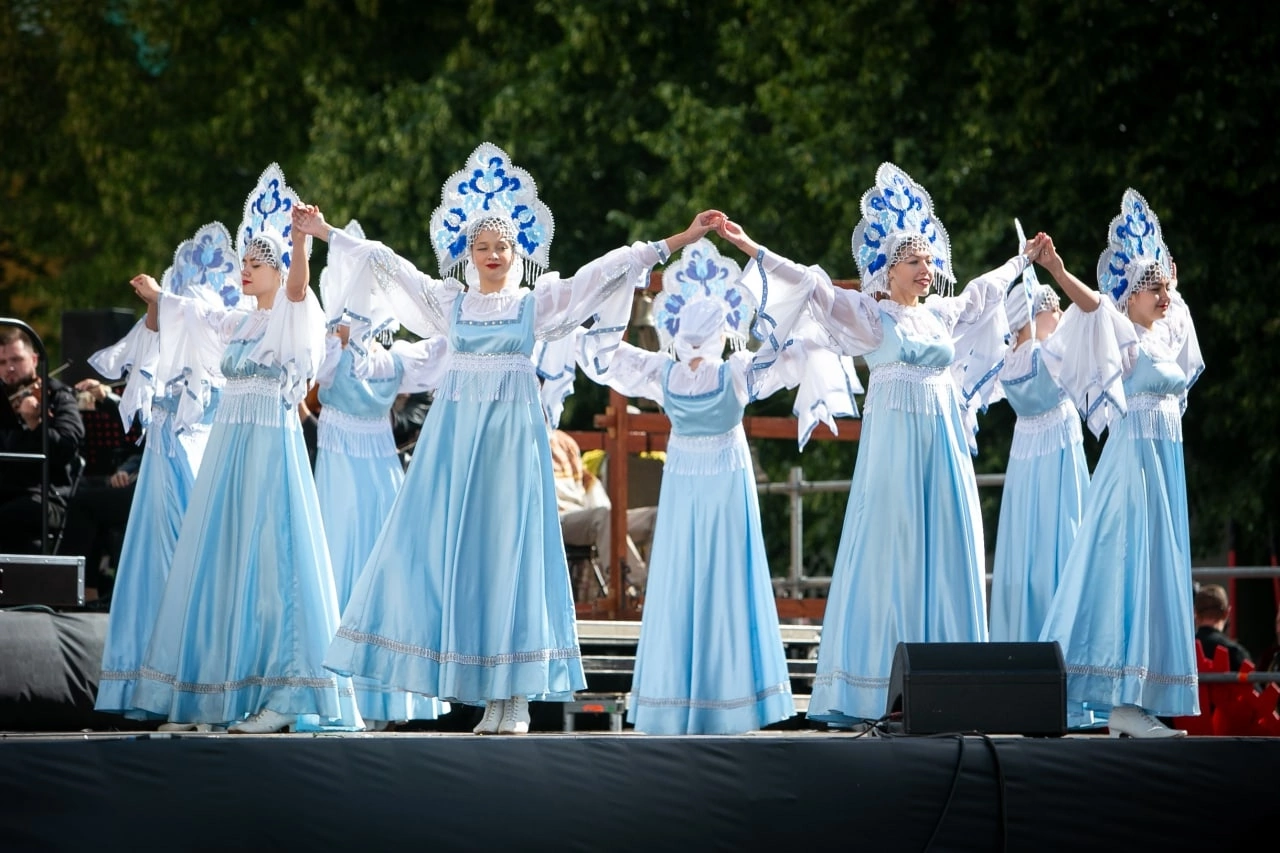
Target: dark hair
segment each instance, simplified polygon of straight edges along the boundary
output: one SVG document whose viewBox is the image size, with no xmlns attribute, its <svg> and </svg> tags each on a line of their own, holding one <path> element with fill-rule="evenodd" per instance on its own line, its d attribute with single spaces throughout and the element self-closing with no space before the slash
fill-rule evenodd
<svg viewBox="0 0 1280 853">
<path fill-rule="evenodd" d="M 1221 585 L 1213 584 L 1206 584 L 1196 589 L 1194 596 L 1194 610 L 1197 615 L 1206 616 L 1216 616 L 1225 617 L 1229 609 L 1229 602 L 1226 590 Z"/>
<path fill-rule="evenodd" d="M 21 328 L 14 326 L 0 326 L 0 346 L 6 346 L 21 341 L 25 343 L 29 351 L 36 354 L 36 348 L 30 336 Z"/>
</svg>

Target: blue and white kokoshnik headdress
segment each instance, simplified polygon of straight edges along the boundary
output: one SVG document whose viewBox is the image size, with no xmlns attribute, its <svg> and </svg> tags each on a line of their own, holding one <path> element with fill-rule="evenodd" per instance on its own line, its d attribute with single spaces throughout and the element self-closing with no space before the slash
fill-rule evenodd
<svg viewBox="0 0 1280 853">
<path fill-rule="evenodd" d="M 1120 214 L 1110 222 L 1107 246 L 1098 260 L 1097 273 L 1099 291 L 1110 297 L 1118 308 L 1124 309 L 1131 293 L 1154 289 L 1162 281 L 1172 280 L 1172 262 L 1163 239 L 1158 219 L 1145 200 L 1136 190 L 1129 188 L 1123 194 Z"/>
<path fill-rule="evenodd" d="M 165 271 L 161 283 L 162 290 L 180 297 L 192 297 L 215 301 L 228 308 L 236 308 L 244 298 L 241 289 L 241 270 L 240 255 L 232 244 L 231 236 L 223 224 L 215 221 L 200 227 L 192 237 L 180 243 L 175 252 L 172 265 Z"/>
<path fill-rule="evenodd" d="M 442 277 L 476 276 L 470 268 L 469 249 L 476 234 L 483 230 L 495 230 L 510 242 L 521 263 L 513 263 L 506 286 L 515 287 L 522 278 L 531 284 L 549 265 L 549 251 L 554 232 L 554 220 L 548 207 L 539 199 L 535 182 L 524 169 L 514 166 L 506 152 L 488 141 L 478 146 L 469 157 L 464 168 L 451 176 L 442 187 L 442 201 L 430 218 L 430 233 Z"/>
<path fill-rule="evenodd" d="M 949 295 L 956 281 L 951 264 L 951 247 L 946 230 L 934 215 L 931 197 L 925 189 L 893 163 L 885 162 L 877 169 L 875 185 L 865 192 L 860 203 L 862 217 L 852 234 L 852 251 L 859 270 L 862 291 L 871 295 L 889 292 L 888 269 L 909 252 L 924 250 L 932 256 L 935 289 Z"/>
<path fill-rule="evenodd" d="M 287 184 L 280 166 L 273 162 L 261 174 L 255 186 L 246 199 L 241 222 L 236 234 L 236 246 L 238 257 L 243 258 L 252 248 L 256 256 L 284 272 L 288 270 L 291 260 L 292 210 L 300 203 L 298 195 Z M 312 239 L 308 235 L 305 240 L 305 250 L 310 258 Z"/>
<path fill-rule="evenodd" d="M 750 292 L 738 284 L 742 271 L 735 262 L 722 256 L 710 240 L 703 238 L 683 248 L 678 258 L 664 269 L 661 293 L 655 301 L 654 318 L 662 350 L 685 358 L 701 355 L 721 356 L 725 338 L 734 349 L 741 349 L 747 342 L 751 320 L 756 310 L 756 304 Z M 714 352 L 702 350 L 709 345 Z"/>
<path fill-rule="evenodd" d="M 195 299 L 215 307 L 238 308 L 252 307 L 255 299 L 243 295 L 241 288 L 241 254 L 233 244 L 231 235 L 223 224 L 215 221 L 200 227 L 192 237 L 180 243 L 175 251 L 172 265 L 165 272 L 161 281 L 161 290 L 176 296 Z M 178 397 L 174 423 L 179 431 L 200 422 L 210 401 L 216 372 L 216 356 L 209 352 L 206 359 L 199 356 L 201 347 L 165 346 L 162 337 L 161 358 L 158 377 L 161 395 Z"/>
</svg>

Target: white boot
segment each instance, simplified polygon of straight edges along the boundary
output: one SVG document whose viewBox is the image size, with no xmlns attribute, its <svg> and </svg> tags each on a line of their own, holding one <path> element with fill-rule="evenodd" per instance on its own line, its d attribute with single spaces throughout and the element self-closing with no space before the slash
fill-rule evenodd
<svg viewBox="0 0 1280 853">
<path fill-rule="evenodd" d="M 198 724 L 194 723 L 166 722 L 158 727 L 157 731 L 162 732 L 193 732 L 198 730 Z"/>
<path fill-rule="evenodd" d="M 506 701 L 503 715 L 498 730 L 499 734 L 528 734 L 530 719 L 527 696 L 514 696 Z"/>
<path fill-rule="evenodd" d="M 282 714 L 270 709 L 264 708 L 247 719 L 229 727 L 227 732 L 236 733 L 273 733 L 286 730 L 296 722 L 296 716 Z"/>
<path fill-rule="evenodd" d="M 474 734 L 494 734 L 498 732 L 499 726 L 504 716 L 506 700 L 488 700 L 486 704 L 484 715 L 478 724 L 473 729 Z"/>
<path fill-rule="evenodd" d="M 1186 730 L 1169 728 L 1156 718 L 1135 706 L 1127 705 L 1113 708 L 1108 723 L 1111 737 L 1117 738 L 1123 735 L 1134 738 L 1178 738 L 1187 736 Z"/>
</svg>

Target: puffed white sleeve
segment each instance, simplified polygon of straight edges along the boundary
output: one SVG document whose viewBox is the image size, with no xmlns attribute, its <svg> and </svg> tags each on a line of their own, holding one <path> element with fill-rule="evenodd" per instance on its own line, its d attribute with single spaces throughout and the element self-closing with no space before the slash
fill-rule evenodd
<svg viewBox="0 0 1280 853">
<path fill-rule="evenodd" d="M 970 433 L 970 450 L 976 452 L 977 413 L 986 410 L 1001 391 L 997 377 L 1008 346 L 1009 336 L 1008 321 L 1004 306 L 1004 299 L 1007 288 L 1026 268 L 1028 259 L 1019 253 L 1004 264 L 970 281 L 959 295 L 951 297 L 931 297 L 925 303 L 951 332 L 956 355 L 951 370 L 962 394 L 962 403 Z"/>
<path fill-rule="evenodd" d="M 578 366 L 588 378 L 597 383 L 605 385 L 628 397 L 644 397 L 664 406 L 663 381 L 666 371 L 673 362 L 666 354 L 647 351 L 622 341 L 618 346 L 606 373 L 596 369 L 594 360 L 586 356 L 581 346 L 578 355 Z"/>
<path fill-rule="evenodd" d="M 1122 381 L 1137 361 L 1139 338 L 1134 324 L 1116 308 L 1108 297 L 1100 295 L 1098 308 L 1086 313 L 1073 304 L 1064 313 L 1055 331 L 1041 344 L 1041 352 L 1046 368 L 1071 399 L 1092 432 L 1099 438 L 1105 428 L 1127 413 L 1127 404 Z"/>
<path fill-rule="evenodd" d="M 540 393 L 544 416 L 550 428 L 557 428 L 564 409 L 564 402 L 574 389 L 574 382 L 577 372 L 577 353 L 587 329 L 579 326 L 568 335 L 554 340 L 536 340 L 531 358 L 542 387 Z"/>
<path fill-rule="evenodd" d="M 447 335 L 438 335 L 433 337 L 411 342 L 399 340 L 393 342 L 388 352 L 391 358 L 400 364 L 402 372 L 398 392 L 404 394 L 418 393 L 424 391 L 434 391 L 440 386 L 449 367 L 449 351 Z"/>
<path fill-rule="evenodd" d="M 157 370 L 157 393 L 177 393 L 179 397 L 176 411 L 170 418 L 175 432 L 180 433 L 201 423 L 213 398 L 213 390 L 226 384 L 220 366 L 223 353 L 235 332 L 251 315 L 247 309 L 228 308 L 211 294 L 197 290 L 194 296 L 178 296 L 165 292 L 159 295 L 158 316 L 160 353 Z"/>
<path fill-rule="evenodd" d="M 763 266 L 773 279 L 787 286 L 799 286 L 806 291 L 808 313 L 829 336 L 832 343 L 844 356 L 859 356 L 875 350 L 883 340 L 883 330 L 879 309 L 874 299 L 858 290 L 837 288 L 823 268 L 815 265 L 806 268 L 768 252 Z"/>
<path fill-rule="evenodd" d="M 358 238 L 336 228 L 330 233 L 328 262 L 337 278 L 342 281 L 347 303 L 359 304 L 358 294 L 363 290 L 378 288 L 390 303 L 392 312 L 400 323 L 423 339 L 449 332 L 454 303 L 463 291 L 461 284 L 454 279 L 438 280 L 420 271 L 405 259 L 397 255 L 380 242 Z"/>
<path fill-rule="evenodd" d="M 797 435 L 799 446 L 802 451 L 816 426 L 822 422 L 838 436 L 837 417 L 859 417 L 854 395 L 864 392 L 851 357 L 839 353 L 828 333 L 806 311 L 794 327 L 786 345 L 767 363 L 763 363 L 758 352 L 747 361 L 752 400 L 762 399 L 785 388 L 798 388 L 792 411 L 798 422 Z"/>
<path fill-rule="evenodd" d="M 128 432 L 136 418 L 144 431 L 149 426 L 152 400 L 156 392 L 156 376 L 159 359 L 159 333 L 147 328 L 145 317 L 137 321 L 128 334 L 115 344 L 94 353 L 87 361 L 104 378 L 117 380 L 127 373 L 128 377 L 120 395 L 118 410 L 124 430 Z"/>
<path fill-rule="evenodd" d="M 336 334 L 330 333 L 325 336 L 324 347 L 324 352 L 319 369 L 315 378 L 316 384 L 322 387 L 328 387 L 333 384 L 343 352 L 342 340 Z"/>
<path fill-rule="evenodd" d="M 771 354 L 779 354 L 791 338 L 793 329 L 804 313 L 812 292 L 819 282 L 826 274 L 819 266 L 803 267 L 762 247 L 742 272 L 738 284 L 751 295 L 755 303 L 755 316 L 751 329 L 752 336 L 761 342 L 760 357 L 765 362 L 771 360 Z"/>
<path fill-rule="evenodd" d="M 1187 405 L 1188 392 L 1204 371 L 1205 365 L 1194 324 L 1189 308 L 1179 291 L 1170 289 L 1170 305 L 1166 317 L 1155 324 L 1166 338 L 1168 344 L 1176 354 L 1176 361 L 1187 378 L 1187 385 L 1180 398 L 1181 407 L 1184 413 Z"/>
<path fill-rule="evenodd" d="M 566 337 L 588 320 L 592 321 L 576 349 L 592 362 L 599 373 L 607 372 L 610 361 L 623 339 L 632 308 L 635 289 L 646 285 L 650 270 L 667 255 L 664 241 L 660 243 L 637 243 L 615 249 L 583 266 L 570 278 L 560 278 L 555 272 L 539 277 L 534 287 L 535 311 L 535 336 L 538 340 L 551 341 Z"/>
<path fill-rule="evenodd" d="M 351 349 L 353 360 L 353 372 L 360 379 L 379 381 L 398 379 L 398 393 L 407 394 L 437 390 L 449 367 L 448 336 L 439 335 L 415 341 L 394 340 L 388 349 L 374 339 L 365 350 Z"/>
<path fill-rule="evenodd" d="M 248 354 L 248 358 L 257 363 L 280 368 L 280 392 L 286 401 L 295 406 L 305 398 L 311 382 L 317 375 L 325 350 L 325 314 L 313 290 L 308 288 L 302 301 L 289 300 L 283 286 L 278 293 L 268 316 L 265 332 Z"/>
</svg>

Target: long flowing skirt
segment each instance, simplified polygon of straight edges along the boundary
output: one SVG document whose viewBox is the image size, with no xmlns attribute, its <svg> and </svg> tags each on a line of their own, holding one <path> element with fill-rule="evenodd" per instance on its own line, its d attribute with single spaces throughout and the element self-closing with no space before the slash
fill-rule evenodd
<svg viewBox="0 0 1280 853">
<path fill-rule="evenodd" d="M 1075 444 L 1055 452 L 1031 458 L 1012 458 L 1008 463 L 1000 510 L 993 573 L 990 612 L 990 640 L 1001 642 L 1036 642 L 1039 636 L 1079 526 L 1089 482 L 1087 465 L 1081 445 Z"/>
<path fill-rule="evenodd" d="M 322 447 L 318 453 L 315 468 L 316 491 L 332 562 L 339 611 L 344 610 L 357 580 L 391 510 L 404 479 L 403 467 L 397 456 L 359 456 L 331 451 Z M 364 720 L 435 720 L 448 709 L 439 700 L 391 688 L 373 679 L 357 676 L 352 678 L 358 708 Z"/>
<path fill-rule="evenodd" d="M 104 646 L 102 670 L 94 709 L 138 719 L 153 716 L 133 707 L 133 695 L 159 609 L 184 515 L 196 480 L 183 445 L 165 426 L 150 431 L 139 471 L 120 555 Z"/>
<path fill-rule="evenodd" d="M 650 570 L 628 713 L 637 730 L 655 734 L 731 734 L 754 730 L 793 716 L 795 711 L 762 534 L 758 501 L 750 467 L 712 475 L 663 474 L 650 562 Z"/>
<path fill-rule="evenodd" d="M 325 664 L 338 673 L 369 676 L 391 687 L 470 705 L 520 695 L 539 700 L 564 701 L 585 687 L 568 571 L 557 512 L 547 430 L 535 392 L 520 400 L 459 401 L 440 396 L 431 408 L 401 490 L 371 556 L 357 582 Z"/>
<path fill-rule="evenodd" d="M 978 642 L 987 640 L 984 545 L 977 487 L 959 413 L 933 415 L 877 406 L 866 411 L 845 519 L 826 608 L 809 718 L 839 725 L 854 720 L 875 720 L 884 716 L 893 657 L 899 642 Z"/>
<path fill-rule="evenodd" d="M 362 727 L 349 678 L 338 678 L 323 667 L 323 658 L 338 624 L 337 599 L 309 461 L 300 429 L 247 423 L 215 423 L 182 529 L 134 702 L 140 708 L 178 722 L 233 723 L 264 708 L 291 715 L 313 714 L 336 725 Z"/>
<path fill-rule="evenodd" d="M 1110 434 L 1095 469 L 1084 516 L 1040 638 L 1060 643 L 1066 666 L 1069 723 L 1120 705 L 1135 705 L 1160 716 L 1187 716 L 1199 714 L 1185 470 L 1181 442 L 1129 437 L 1124 422 Z"/>
</svg>

